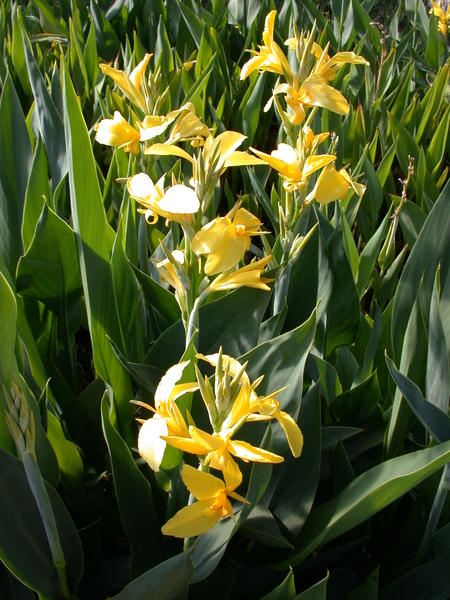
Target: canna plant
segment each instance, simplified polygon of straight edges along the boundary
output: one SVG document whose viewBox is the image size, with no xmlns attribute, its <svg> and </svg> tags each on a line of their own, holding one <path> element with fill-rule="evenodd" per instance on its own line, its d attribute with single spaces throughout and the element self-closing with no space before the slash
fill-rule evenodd
<svg viewBox="0 0 450 600">
<path fill-rule="evenodd" d="M 332 2 L 330 23 L 311 1 L 274 3 L 267 0 L 236 2 L 96 2 L 62 2 L 57 6 L 38 0 L 23 6 L 10 2 L 1 5 L 0 196 L 0 301 L 2 340 L 0 351 L 0 472 L 3 500 L 0 515 L 0 581 L 11 597 L 70 598 L 309 598 L 447 598 L 449 429 L 448 232 L 448 54 L 441 20 L 420 2 L 405 2 L 407 23 L 399 28 L 400 11 L 386 27 L 366 2 Z"/>
</svg>

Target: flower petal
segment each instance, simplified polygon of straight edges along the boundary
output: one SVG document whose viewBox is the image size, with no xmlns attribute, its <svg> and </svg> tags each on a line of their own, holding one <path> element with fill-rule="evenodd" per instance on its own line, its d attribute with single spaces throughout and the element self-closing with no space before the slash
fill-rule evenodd
<svg viewBox="0 0 450 600">
<path fill-rule="evenodd" d="M 139 453 L 149 465 L 153 471 L 158 472 L 164 453 L 166 446 L 166 442 L 160 436 L 167 436 L 168 430 L 166 420 L 155 416 L 155 417 L 148 419 L 143 425 L 140 430 L 138 438 L 138 445 Z"/>
<path fill-rule="evenodd" d="M 200 209 L 200 203 L 195 191 L 182 184 L 176 184 L 168 189 L 167 191 L 158 203 L 159 207 L 166 212 L 174 214 L 195 214 Z"/>
<path fill-rule="evenodd" d="M 162 534 L 182 538 L 188 538 L 197 536 L 213 528 L 220 520 L 222 516 L 222 510 L 218 510 L 210 508 L 211 504 L 211 500 L 202 500 L 194 503 L 183 508 L 161 528 Z"/>
<path fill-rule="evenodd" d="M 148 175 L 144 173 L 139 173 L 135 175 L 128 179 L 127 183 L 127 187 L 130 195 L 134 198 L 146 198 L 150 197 L 155 194 L 155 187 L 152 181 Z"/>
<path fill-rule="evenodd" d="M 303 435 L 300 429 L 291 416 L 283 411 L 278 410 L 274 412 L 274 416 L 280 424 L 285 434 L 292 453 L 295 458 L 299 457 L 301 454 L 303 446 Z"/>
<path fill-rule="evenodd" d="M 154 398 L 155 402 L 155 407 L 158 408 L 160 402 L 165 401 L 169 399 L 175 385 L 181 378 L 184 370 L 189 363 L 189 361 L 184 361 L 174 365 L 168 369 L 165 375 L 161 379 L 156 389 Z"/>
<path fill-rule="evenodd" d="M 184 484 L 192 495 L 200 501 L 216 497 L 219 493 L 225 489 L 225 483 L 220 479 L 211 474 L 194 468 L 188 465 L 184 465 L 181 474 Z"/>
<path fill-rule="evenodd" d="M 246 442 L 240 441 L 229 440 L 228 445 L 231 453 L 245 461 L 249 461 L 265 463 L 280 463 L 284 461 L 284 458 L 280 456 L 263 449 L 255 447 Z"/>
</svg>

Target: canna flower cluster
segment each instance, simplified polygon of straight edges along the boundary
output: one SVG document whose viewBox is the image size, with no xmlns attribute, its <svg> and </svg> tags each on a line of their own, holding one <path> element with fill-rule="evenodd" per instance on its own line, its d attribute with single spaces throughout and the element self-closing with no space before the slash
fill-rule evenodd
<svg viewBox="0 0 450 600">
<path fill-rule="evenodd" d="M 283 181 L 283 187 L 289 193 L 294 193 L 296 206 L 279 206 L 286 227 L 293 228 L 298 217 L 298 207 L 305 208 L 314 200 L 323 205 L 345 197 L 350 189 L 361 196 L 366 188 L 362 185 L 354 182 L 345 169 L 337 170 L 333 165 L 337 157 L 332 154 L 319 154 L 319 145 L 330 135 L 326 132 L 315 135 L 310 126 L 316 110 L 320 107 L 345 116 L 349 111 L 349 104 L 343 95 L 328 84 L 336 78 L 337 71 L 345 64 L 367 64 L 366 60 L 352 52 L 340 52 L 331 58 L 328 53 L 329 44 L 323 49 L 314 41 L 315 27 L 305 37 L 303 32 L 299 33 L 294 22 L 294 37 L 284 42 L 293 56 L 290 62 L 274 39 L 274 26 L 276 14 L 275 9 L 267 15 L 263 35 L 264 43 L 258 51 L 251 51 L 253 56 L 241 69 L 241 79 L 246 79 L 254 70 L 274 72 L 286 80 L 276 86 L 264 110 L 268 111 L 274 102 L 283 124 L 286 135 L 290 138 L 291 144 L 282 141 L 270 155 L 251 147 L 252 152 L 271 167 L 278 171 Z M 285 106 L 277 99 L 281 94 L 284 98 Z M 293 72 L 290 65 L 294 63 L 298 66 Z M 310 108 L 310 113 L 307 119 L 307 113 Z"/>
<path fill-rule="evenodd" d="M 213 383 L 203 375 L 195 363 L 196 382 L 179 383 L 188 362 L 182 362 L 170 368 L 162 379 L 155 393 L 155 408 L 138 401 L 137 403 L 153 412 L 153 416 L 142 423 L 138 439 L 139 453 L 154 471 L 159 471 L 167 444 L 187 453 L 197 455 L 199 462 L 199 471 L 185 464 L 181 472 L 183 481 L 190 492 L 197 500 L 181 510 L 162 527 L 163 534 L 184 538 L 193 537 L 213 528 L 222 517 L 230 516 L 234 518 L 229 497 L 246 503 L 244 498 L 235 492 L 242 482 L 242 476 L 237 459 L 247 462 L 278 463 L 284 461 L 283 457 L 235 438 L 245 422 L 276 419 L 282 427 L 293 455 L 299 457 L 303 446 L 303 435 L 291 416 L 280 409 L 276 396 L 284 390 L 279 390 L 268 396 L 258 396 L 256 389 L 264 377 L 259 378 L 252 383 L 246 371 L 247 363 L 242 364 L 234 358 L 223 354 L 221 348 L 218 353 L 205 356 L 197 353 L 196 358 L 205 361 L 215 368 Z M 212 432 L 207 432 L 197 427 L 188 411 L 183 415 L 176 402 L 183 394 L 199 390 L 208 414 Z M 222 475 L 223 479 L 209 472 L 210 468 Z"/>
<path fill-rule="evenodd" d="M 450 6 L 446 0 L 438 0 L 438 2 L 434 2 L 434 0 L 430 0 L 432 7 L 429 12 L 437 17 L 438 21 L 438 31 L 445 37 L 447 33 L 448 26 L 450 22 Z"/>
</svg>

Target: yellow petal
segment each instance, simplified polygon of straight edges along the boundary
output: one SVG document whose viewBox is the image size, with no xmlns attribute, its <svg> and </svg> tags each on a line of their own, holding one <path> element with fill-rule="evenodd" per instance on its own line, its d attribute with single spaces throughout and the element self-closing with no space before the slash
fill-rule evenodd
<svg viewBox="0 0 450 600">
<path fill-rule="evenodd" d="M 213 498 L 225 489 L 225 484 L 222 480 L 207 472 L 200 471 L 188 465 L 184 465 L 181 474 L 184 484 L 192 495 L 200 501 Z"/>
<path fill-rule="evenodd" d="M 174 436 L 164 436 L 162 439 L 166 441 L 169 445 L 185 452 L 200 455 L 204 455 L 208 453 L 209 449 L 204 446 L 191 438 Z"/>
<path fill-rule="evenodd" d="M 336 160 L 336 156 L 332 155 L 319 155 L 317 156 L 311 156 L 306 159 L 304 164 L 303 175 L 305 179 L 311 175 L 312 173 Z"/>
<path fill-rule="evenodd" d="M 141 82 L 144 75 L 148 63 L 152 54 L 146 53 L 144 57 L 131 73 L 129 79 L 136 89 L 136 90 L 140 91 Z"/>
<path fill-rule="evenodd" d="M 347 115 L 350 108 L 347 101 L 338 90 L 326 84 L 325 80 L 321 76 L 313 75 L 306 79 L 301 88 L 305 89 L 309 97 L 308 105 L 322 107 L 338 114 Z"/>
<path fill-rule="evenodd" d="M 250 238 L 246 236 L 236 236 L 233 225 L 230 225 L 215 239 L 210 251 L 205 267 L 205 271 L 207 275 L 213 275 L 220 273 L 236 266 L 243 257 L 245 252 L 250 245 Z"/>
<path fill-rule="evenodd" d="M 246 442 L 241 441 L 229 440 L 228 446 L 231 453 L 245 461 L 259 462 L 264 463 L 280 463 L 284 461 L 284 458 L 268 451 L 253 446 Z"/>
<path fill-rule="evenodd" d="M 350 187 L 348 181 L 338 173 L 334 167 L 330 167 L 322 173 L 317 182 L 315 196 L 315 200 L 319 203 L 324 205 L 338 199 L 342 199 L 347 193 Z"/>
<path fill-rule="evenodd" d="M 241 70 L 240 77 L 241 80 L 245 80 L 253 71 L 261 69 L 265 62 L 265 58 L 261 55 L 258 54 L 250 59 L 247 63 L 244 64 Z"/>
<path fill-rule="evenodd" d="M 242 151 L 235 151 L 226 159 L 224 164 L 224 168 L 239 166 L 255 166 L 265 164 L 262 160 L 247 153 Z"/>
<path fill-rule="evenodd" d="M 218 523 L 222 516 L 222 510 L 217 510 L 210 508 L 211 503 L 210 500 L 204 500 L 189 505 L 182 509 L 161 528 L 162 534 L 182 538 L 188 538 L 197 536 L 213 528 Z"/>
<path fill-rule="evenodd" d="M 299 457 L 301 454 L 303 446 L 303 436 L 301 430 L 289 414 L 279 410 L 274 412 L 274 416 L 280 424 L 285 434 L 292 453 L 295 458 Z"/>
<path fill-rule="evenodd" d="M 147 141 L 159 135 L 164 132 L 167 128 L 169 124 L 167 117 L 163 116 L 151 115 L 147 115 L 139 126 L 140 130 L 140 136 L 141 141 Z"/>
<path fill-rule="evenodd" d="M 177 146 L 164 144 L 154 144 L 146 149 L 144 154 L 148 155 L 171 156 L 176 156 L 184 158 L 188 160 L 192 163 L 194 163 L 194 159 L 186 152 Z"/>
<path fill-rule="evenodd" d="M 139 152 L 140 133 L 126 121 L 118 111 L 114 111 L 114 119 L 104 119 L 97 125 L 96 132 L 96 140 L 100 143 L 107 145 L 121 147 L 130 145 L 126 150 L 135 153 Z"/>
<path fill-rule="evenodd" d="M 141 456 L 156 473 L 159 469 L 165 451 L 166 443 L 160 436 L 167 436 L 168 430 L 166 420 L 157 416 L 149 419 L 143 424 L 140 430 L 138 438 L 138 449 Z"/>
</svg>

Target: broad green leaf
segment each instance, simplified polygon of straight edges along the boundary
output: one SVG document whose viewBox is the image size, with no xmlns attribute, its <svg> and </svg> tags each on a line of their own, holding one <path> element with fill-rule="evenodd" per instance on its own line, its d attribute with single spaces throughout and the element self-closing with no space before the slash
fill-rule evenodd
<svg viewBox="0 0 450 600">
<path fill-rule="evenodd" d="M 36 298 L 54 312 L 68 329 L 69 323 L 69 312 L 82 294 L 82 285 L 78 260 L 75 234 L 73 230 L 44 203 L 40 217 L 31 243 L 26 253 L 19 261 L 17 272 L 17 291 L 23 295 L 27 295 Z"/>
<path fill-rule="evenodd" d="M 24 250 L 26 252 L 31 244 L 42 209 L 45 199 L 50 200 L 49 195 L 50 189 L 48 179 L 48 173 L 47 160 L 41 137 L 38 137 L 29 180 L 26 192 L 22 226 L 22 235 Z"/>
<path fill-rule="evenodd" d="M 78 488 L 83 491 L 84 489 L 84 467 L 79 453 L 74 443 L 66 439 L 60 423 L 53 414 L 49 412 L 47 416 L 48 427 L 47 434 L 57 457 L 61 474 L 69 484 Z"/>
<path fill-rule="evenodd" d="M 430 142 L 426 153 L 427 165 L 429 172 L 436 176 L 438 173 L 445 154 L 450 121 L 450 110 L 448 107 L 440 120 L 439 124 Z"/>
<path fill-rule="evenodd" d="M 446 553 L 422 565 L 412 569 L 380 590 L 378 596 L 378 600 L 396 600 L 401 597 L 409 597 L 415 600 L 441 600 L 447 598 L 450 593 L 450 583 L 449 579 L 446 575 L 450 564 L 450 553 Z"/>
<path fill-rule="evenodd" d="M 260 122 L 261 120 L 261 113 L 263 93 L 264 93 L 266 80 L 265 73 L 261 73 L 248 101 L 243 112 L 242 123 L 243 133 L 248 136 L 248 145 L 252 144 Z"/>
<path fill-rule="evenodd" d="M 377 567 L 369 576 L 364 584 L 360 587 L 355 590 L 349 595 L 347 600 L 377 600 L 378 596 L 378 581 L 379 567 Z"/>
<path fill-rule="evenodd" d="M 51 97 L 28 44 L 26 34 L 23 30 L 23 45 L 33 93 L 35 100 L 34 118 L 37 120 L 37 124 L 44 144 L 52 176 L 53 189 L 56 189 L 58 184 L 67 172 L 68 167 L 67 163 L 66 150 L 64 135 L 64 126 L 60 115 Z"/>
<path fill-rule="evenodd" d="M 444 94 L 449 80 L 450 73 L 448 64 L 440 69 L 437 76 L 419 108 L 418 114 L 419 122 L 415 138 L 417 145 L 419 145 L 427 139 L 432 127 L 435 116 L 441 105 L 444 98 Z M 422 4 L 421 0 L 418 0 L 419 4 Z"/>
<path fill-rule="evenodd" d="M 272 512 L 283 524 L 289 534 L 288 539 L 292 541 L 296 539 L 310 512 L 319 480 L 320 468 L 321 439 L 320 430 L 320 384 L 316 383 L 302 399 L 298 423 L 304 437 L 305 443 L 302 453 L 299 458 L 295 458 L 289 453 L 285 458 L 285 463 L 276 466 L 283 469 L 282 473 L 269 505 Z"/>
<path fill-rule="evenodd" d="M 411 379 L 422 388 L 426 372 L 427 335 L 418 294 L 408 324 L 400 364 L 400 372 Z M 400 391 L 396 389 L 393 407 L 386 437 L 386 456 L 391 457 L 396 454 L 398 447 L 410 430 L 415 421 L 414 417 L 402 397 Z"/>
<path fill-rule="evenodd" d="M 447 234 L 450 227 L 450 185 L 446 184 L 440 196 L 422 228 L 418 239 L 405 266 L 400 279 L 394 301 L 393 312 L 392 337 L 397 363 L 401 353 L 406 329 L 422 278 L 421 304 L 424 315 L 428 315 L 430 306 L 436 271 L 440 263 L 441 296 L 440 303 L 440 311 L 447 347 L 450 348 L 450 260 L 450 240 Z"/>
<path fill-rule="evenodd" d="M 184 2 L 180 1 L 177 4 L 183 18 L 193 38 L 198 50 L 200 46 L 204 28 L 204 24 L 198 16 L 190 9 L 187 6 Z"/>
<path fill-rule="evenodd" d="M 2 493 L 2 509 L 0 517 L 0 558 L 16 577 L 32 589 L 36 590 L 42 598 L 63 598 L 41 517 L 34 497 L 29 486 L 21 461 L 0 448 L 0 478 Z M 66 562 L 66 573 L 70 590 L 74 595 L 83 572 L 83 554 L 77 531 L 62 500 L 51 486 L 47 484 L 46 486 L 57 524 L 59 537 Z"/>
<path fill-rule="evenodd" d="M 255 193 L 258 200 L 262 206 L 274 229 L 275 233 L 278 234 L 279 232 L 278 216 L 275 213 L 273 209 L 269 198 L 257 176 L 252 167 L 246 167 L 247 172 L 250 178 Z"/>
<path fill-rule="evenodd" d="M 161 66 L 163 73 L 170 73 L 174 68 L 173 58 L 170 43 L 162 17 L 160 17 L 156 42 L 155 51 L 155 70 L 160 66 Z"/>
<path fill-rule="evenodd" d="M 57 20 L 53 13 L 52 6 L 45 0 L 32 0 L 34 5 L 38 8 L 44 21 L 44 30 L 64 36 L 68 39 L 69 33 L 65 26 Z"/>
<path fill-rule="evenodd" d="M 294 577 L 292 569 L 288 574 L 285 580 L 278 586 L 268 594 L 263 597 L 262 600 L 294 600 L 296 597 L 296 593 Z"/>
<path fill-rule="evenodd" d="M 450 441 L 435 447 L 415 452 L 389 460 L 363 473 L 341 492 L 337 498 L 313 510 L 301 532 L 297 542 L 295 551 L 282 562 L 277 563 L 277 567 L 282 568 L 288 565 L 294 566 L 303 560 L 320 545 L 326 544 L 369 518 L 404 494 L 446 464 L 450 458 Z"/>
<path fill-rule="evenodd" d="M 382 187 L 384 186 L 388 177 L 391 172 L 392 163 L 394 158 L 396 154 L 398 142 L 398 138 L 396 138 L 394 142 L 387 151 L 384 155 L 382 160 L 376 172 L 379 180 Z"/>
<path fill-rule="evenodd" d="M 32 154 L 30 141 L 21 106 L 12 82 L 11 77 L 7 74 L 0 101 L 0 154 L 3 158 L 0 162 L 0 254 L 12 277 L 14 277 L 17 263 L 22 252 L 21 233 L 22 218 L 27 184 L 32 163 Z"/>
<path fill-rule="evenodd" d="M 329 356 L 337 347 L 350 344 L 355 340 L 359 326 L 359 298 L 345 250 L 342 229 L 339 222 L 327 245 L 333 272 L 333 288 L 327 308 L 326 335 L 326 355 Z"/>
<path fill-rule="evenodd" d="M 309 354 L 306 362 L 305 369 L 308 374 L 314 382 L 318 382 L 320 378 L 320 389 L 328 404 L 337 396 L 342 393 L 342 387 L 335 369 L 332 365 L 313 353 L 314 351 Z"/>
<path fill-rule="evenodd" d="M 347 423 L 361 425 L 382 421 L 382 415 L 378 405 L 381 401 L 381 396 L 376 373 L 372 373 L 365 381 L 337 397 L 330 403 L 330 409 L 339 420 Z"/>
<path fill-rule="evenodd" d="M 436 279 L 431 300 L 430 313 L 428 332 L 428 351 L 426 381 L 426 397 L 428 401 L 446 413 L 448 409 L 448 400 L 450 393 L 450 379 L 448 359 L 447 360 L 448 353 L 439 307 L 439 269 L 436 274 Z"/>
<path fill-rule="evenodd" d="M 159 312 L 170 326 L 180 319 L 180 309 L 173 294 L 152 279 L 142 271 L 138 269 L 139 268 L 132 264 L 131 265 L 138 280 L 142 286 L 142 288 L 146 302 Z"/>
<path fill-rule="evenodd" d="M 399 213 L 399 220 L 402 230 L 402 232 L 410 249 L 412 249 L 418 238 L 421 230 L 426 220 L 426 215 L 414 202 L 406 202 L 402 207 Z"/>
<path fill-rule="evenodd" d="M 185 597 L 191 579 L 194 572 L 194 568 L 192 562 L 192 554 L 190 550 L 179 554 L 161 563 L 145 573 L 125 587 L 119 594 L 111 598 L 111 600 L 147 600 L 150 598 L 153 600 L 172 600 Z"/>
<path fill-rule="evenodd" d="M 96 1 L 95 0 L 91 0 L 90 4 L 90 8 L 94 24 L 96 41 L 99 54 L 105 61 L 113 61 L 119 52 L 120 46 L 120 42 L 114 29 L 107 19 L 106 19 Z"/>
<path fill-rule="evenodd" d="M 35 600 L 35 596 L 31 589 L 27 587 L 22 583 L 8 570 L 4 564 L 0 560 L 0 586 L 6 598 L 10 600 Z"/>
<path fill-rule="evenodd" d="M 294 600 L 326 600 L 326 591 L 327 583 L 329 576 L 328 572 L 326 577 L 311 587 L 307 590 L 298 595 Z"/>
<path fill-rule="evenodd" d="M 371 278 L 374 267 L 381 248 L 382 243 L 387 234 L 388 228 L 390 224 L 390 219 L 391 209 L 389 209 L 381 224 L 377 230 L 367 243 L 361 253 L 356 284 L 360 296 L 362 296 Z"/>
<path fill-rule="evenodd" d="M 395 382 L 414 413 L 423 425 L 438 442 L 444 442 L 450 440 L 450 417 L 438 407 L 424 399 L 420 390 L 413 382 L 399 372 L 390 358 L 386 356 L 386 360 L 391 374 Z"/>
<path fill-rule="evenodd" d="M 127 428 L 132 418 L 133 411 L 129 401 L 133 396 L 129 375 L 116 358 L 106 337 L 105 332 L 120 346 L 120 330 L 115 304 L 110 259 L 114 234 L 107 222 L 96 172 L 95 162 L 87 129 L 71 82 L 66 67 L 64 73 L 64 98 L 66 146 L 69 158 L 69 182 L 73 223 L 77 238 L 78 252 L 89 326 L 93 350 L 94 365 L 99 375 L 112 386 L 120 420 L 124 435 L 128 438 Z"/>
<path fill-rule="evenodd" d="M 419 159 L 419 148 L 417 143 L 407 129 L 388 112 L 389 121 L 389 125 L 391 129 L 393 138 L 394 140 L 398 138 L 398 141 L 396 153 L 400 166 L 406 178 L 410 161 L 408 160 L 410 155 L 414 160 L 414 164 L 417 164 Z M 420 4 L 422 0 L 418 0 Z"/>
<path fill-rule="evenodd" d="M 352 232 L 349 226 L 346 218 L 344 212 L 341 217 L 342 221 L 342 225 L 344 241 L 346 251 L 348 260 L 351 268 L 354 280 L 356 280 L 359 266 L 359 256 L 353 236 Z"/>
<path fill-rule="evenodd" d="M 275 519 L 270 510 L 261 504 L 253 508 L 251 513 L 239 530 L 245 536 L 258 541 L 270 547 L 287 548 L 292 549 L 293 547 L 282 534 Z"/>
<path fill-rule="evenodd" d="M 24 52 L 22 40 L 22 35 L 21 31 L 24 26 L 24 18 L 21 8 L 17 4 L 13 4 L 12 9 L 12 61 L 21 86 L 27 96 L 31 94 L 31 88 Z"/>
<path fill-rule="evenodd" d="M 15 355 L 16 331 L 16 325 L 17 311 L 16 300 L 13 292 L 2 273 L 0 271 L 0 338 L 2 342 L 0 346 L 0 372 L 1 382 L 9 392 L 12 384 L 14 373 L 17 369 L 17 365 Z M 16 453 L 15 445 L 6 423 L 5 414 L 7 407 L 6 401 L 4 398 L 3 391 L 0 390 L 0 446 L 12 454 Z"/>
<path fill-rule="evenodd" d="M 405 7 L 407 15 L 410 21 L 419 31 L 423 39 L 426 43 L 428 36 L 429 23 L 429 19 L 427 14 L 427 10 L 423 4 L 422 0 L 405 0 Z"/>
<path fill-rule="evenodd" d="M 382 318 L 380 310 L 378 306 L 375 306 L 375 313 L 371 335 L 369 343 L 368 343 L 364 353 L 364 359 L 352 385 L 353 388 L 367 379 L 371 373 L 372 373 L 382 331 Z"/>
<path fill-rule="evenodd" d="M 159 521 L 154 508 L 152 492 L 150 484 L 138 468 L 126 444 L 112 424 L 110 418 L 110 409 L 107 395 L 105 393 L 102 403 L 102 417 L 103 429 L 111 458 L 112 472 L 122 523 L 131 546 L 132 557 L 131 570 L 131 579 L 138 577 L 159 563 L 165 555 Z M 135 519 L 138 513 L 140 519 Z"/>
</svg>

